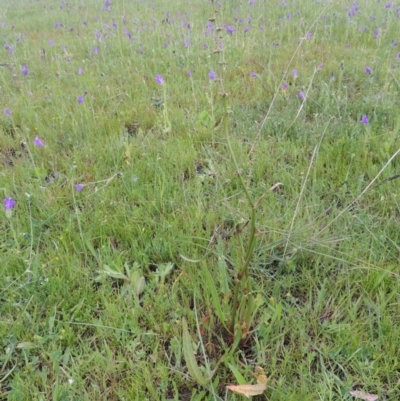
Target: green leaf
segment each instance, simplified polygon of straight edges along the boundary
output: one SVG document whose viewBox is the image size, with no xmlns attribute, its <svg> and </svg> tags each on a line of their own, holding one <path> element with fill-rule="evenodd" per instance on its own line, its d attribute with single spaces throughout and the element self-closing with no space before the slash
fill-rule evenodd
<svg viewBox="0 0 400 401">
<path fill-rule="evenodd" d="M 127 280 L 127 277 L 122 273 L 118 271 L 114 270 L 107 265 L 103 265 L 104 269 L 99 271 L 98 272 L 98 273 L 107 275 L 108 276 L 117 279 L 122 279 Z"/>
<path fill-rule="evenodd" d="M 219 295 L 213 279 L 206 265 L 203 268 L 203 272 L 205 280 L 207 290 L 209 290 L 211 294 L 212 304 L 215 310 L 215 312 L 217 316 L 221 323 L 225 326 L 226 321 L 222 308 L 222 302 Z"/>
<path fill-rule="evenodd" d="M 231 364 L 228 364 L 228 366 L 231 371 L 235 377 L 236 380 L 239 385 L 243 385 L 248 383 L 247 382 L 246 380 L 235 366 Z"/>
<path fill-rule="evenodd" d="M 142 275 L 135 284 L 133 290 L 136 296 L 138 296 L 144 291 L 145 283 L 145 279 Z"/>
<path fill-rule="evenodd" d="M 183 335 L 182 333 L 183 351 L 184 357 L 189 373 L 194 380 L 201 385 L 205 385 L 208 384 L 209 380 L 208 378 L 204 377 L 198 365 L 194 354 L 193 349 L 191 338 L 188 329 L 187 323 L 185 318 L 182 319 Z"/>
</svg>

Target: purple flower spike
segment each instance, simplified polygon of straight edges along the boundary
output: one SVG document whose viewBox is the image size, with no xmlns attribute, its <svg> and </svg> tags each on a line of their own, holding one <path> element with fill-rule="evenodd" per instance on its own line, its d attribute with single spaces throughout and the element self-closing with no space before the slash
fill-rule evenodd
<svg viewBox="0 0 400 401">
<path fill-rule="evenodd" d="M 98 47 L 94 47 L 93 49 L 93 53 L 96 54 L 98 54 L 99 50 Z"/>
<path fill-rule="evenodd" d="M 9 108 L 5 108 L 4 111 L 5 114 L 9 116 L 11 116 L 12 113 L 10 109 Z"/>
<path fill-rule="evenodd" d="M 368 66 L 366 66 L 365 69 L 365 73 L 370 74 L 372 73 L 372 69 Z"/>
<path fill-rule="evenodd" d="M 214 71 L 210 71 L 209 75 L 209 79 L 211 80 L 215 80 L 217 76 L 216 72 Z"/>
<path fill-rule="evenodd" d="M 22 74 L 24 75 L 28 75 L 28 68 L 26 64 L 24 64 L 21 70 Z"/>
<path fill-rule="evenodd" d="M 292 72 L 293 77 L 297 77 L 298 76 L 298 72 L 295 68 Z"/>
<path fill-rule="evenodd" d="M 287 83 L 283 83 L 282 86 L 282 90 L 286 90 L 288 88 L 288 84 Z"/>
<path fill-rule="evenodd" d="M 76 184 L 75 187 L 77 192 L 81 192 L 83 188 L 83 185 L 79 184 Z"/>
<path fill-rule="evenodd" d="M 298 95 L 301 100 L 304 100 L 305 99 L 305 95 L 303 91 L 300 91 Z"/>
<path fill-rule="evenodd" d="M 44 147 L 44 144 L 42 140 L 37 136 L 36 136 L 34 140 L 34 145 L 40 147 Z"/>
<path fill-rule="evenodd" d="M 369 124 L 369 121 L 367 115 L 363 115 L 361 119 L 361 123 L 367 125 Z"/>
<path fill-rule="evenodd" d="M 10 198 L 5 198 L 4 200 L 4 204 L 6 211 L 12 210 L 15 206 L 16 202 L 12 199 L 14 198 L 8 197 Z"/>
<path fill-rule="evenodd" d="M 79 96 L 77 99 L 78 103 L 80 104 L 84 102 L 84 97 L 83 96 Z"/>
<path fill-rule="evenodd" d="M 161 85 L 162 84 L 164 83 L 164 80 L 162 76 L 158 74 L 159 75 L 156 75 L 155 79 L 157 83 Z"/>
</svg>

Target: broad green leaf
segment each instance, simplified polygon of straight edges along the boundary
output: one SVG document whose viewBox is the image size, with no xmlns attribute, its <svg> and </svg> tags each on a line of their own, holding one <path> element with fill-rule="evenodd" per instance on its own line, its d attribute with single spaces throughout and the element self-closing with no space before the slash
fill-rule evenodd
<svg viewBox="0 0 400 401">
<path fill-rule="evenodd" d="M 235 366 L 231 364 L 228 364 L 228 366 L 231 371 L 235 377 L 236 380 L 240 385 L 245 384 L 246 384 L 246 380 Z"/>
<path fill-rule="evenodd" d="M 183 347 L 183 351 L 184 357 L 189 373 L 194 380 L 201 385 L 205 385 L 208 384 L 209 380 L 208 378 L 204 377 L 198 365 L 194 354 L 193 349 L 191 338 L 188 329 L 187 323 L 185 317 L 182 320 L 183 333 L 182 337 Z"/>
<path fill-rule="evenodd" d="M 136 296 L 138 296 L 144 291 L 145 283 L 145 279 L 142 275 L 135 284 L 133 290 Z"/>
<path fill-rule="evenodd" d="M 205 276 L 205 282 L 207 290 L 211 292 L 212 303 L 215 310 L 215 312 L 221 323 L 225 326 L 225 317 L 222 308 L 222 301 L 219 295 L 213 279 L 206 265 L 203 268 L 204 278 Z"/>
<path fill-rule="evenodd" d="M 126 280 L 127 278 L 124 274 L 118 271 L 114 270 L 107 265 L 103 265 L 103 270 L 98 271 L 99 273 L 104 274 L 110 277 L 117 279 L 122 279 Z"/>
</svg>

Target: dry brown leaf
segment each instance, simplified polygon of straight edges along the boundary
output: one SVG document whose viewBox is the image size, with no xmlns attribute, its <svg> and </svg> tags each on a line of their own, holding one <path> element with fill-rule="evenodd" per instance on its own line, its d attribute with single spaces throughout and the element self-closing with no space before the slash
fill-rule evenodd
<svg viewBox="0 0 400 401">
<path fill-rule="evenodd" d="M 243 395 L 248 398 L 258 395 L 262 394 L 266 389 L 267 387 L 266 383 L 257 383 L 259 384 L 252 385 L 248 384 L 244 385 L 233 385 L 227 386 L 228 389 L 236 393 Z"/>
<path fill-rule="evenodd" d="M 258 385 L 259 384 L 267 384 L 267 376 L 266 376 L 264 371 L 262 367 L 258 366 L 255 368 L 255 372 L 253 375 L 256 377 Z"/>
<path fill-rule="evenodd" d="M 366 393 L 361 391 L 357 391 L 357 390 L 356 391 L 352 391 L 348 392 L 354 397 L 361 399 L 365 401 L 377 401 L 379 397 L 378 396 L 378 395 Z"/>
</svg>

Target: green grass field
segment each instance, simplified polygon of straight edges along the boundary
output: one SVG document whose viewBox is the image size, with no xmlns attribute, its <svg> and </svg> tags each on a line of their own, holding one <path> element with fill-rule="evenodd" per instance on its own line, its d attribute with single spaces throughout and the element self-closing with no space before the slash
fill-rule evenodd
<svg viewBox="0 0 400 401">
<path fill-rule="evenodd" d="M 230 385 L 257 385 L 256 369 L 261 368 L 269 380 L 252 400 L 289 401 L 368 400 L 400 400 L 400 230 L 399 165 L 400 139 L 400 8 L 397 2 L 281 1 L 114 0 L 110 1 L 0 0 L 0 188 L 4 201 L 0 214 L 0 399 L 12 401 L 145 400 L 241 400 L 245 397 L 226 388 Z"/>
</svg>

